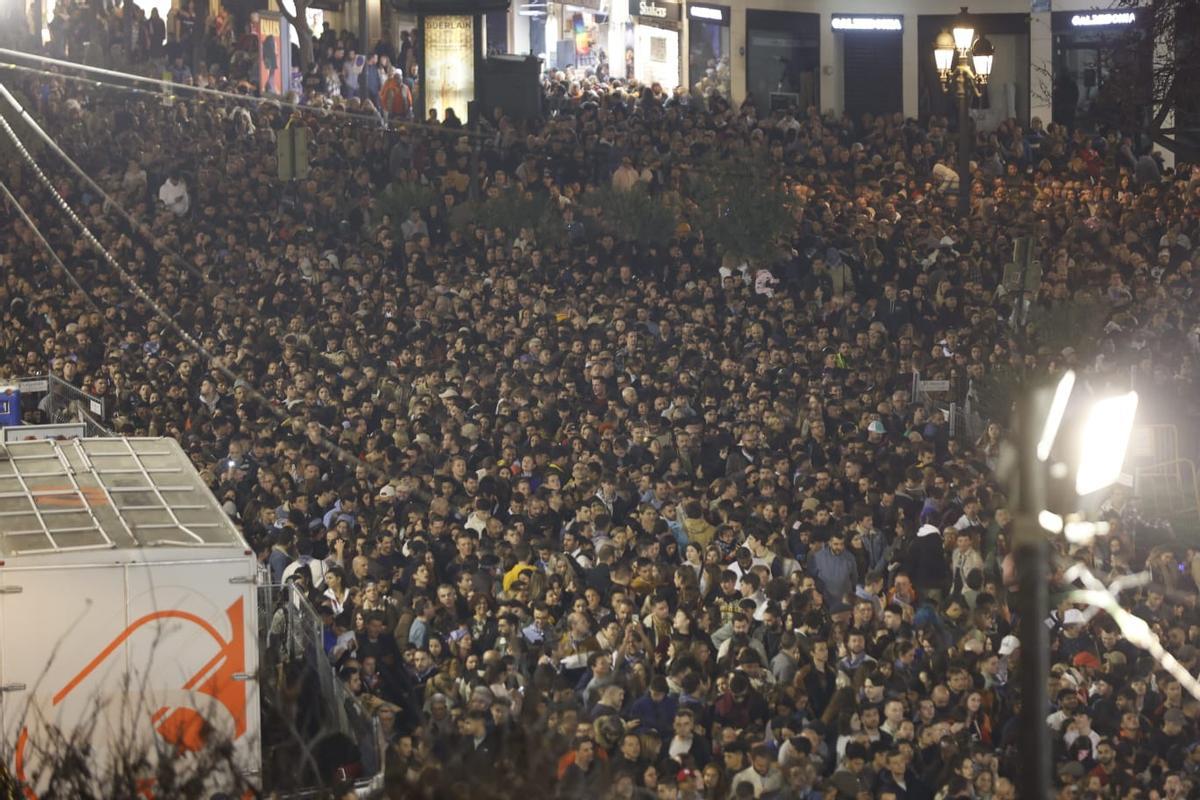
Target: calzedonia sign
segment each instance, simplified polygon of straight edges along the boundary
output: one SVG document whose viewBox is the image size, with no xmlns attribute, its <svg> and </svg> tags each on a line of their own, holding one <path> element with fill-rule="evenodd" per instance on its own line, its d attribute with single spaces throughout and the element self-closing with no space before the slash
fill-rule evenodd
<svg viewBox="0 0 1200 800">
<path fill-rule="evenodd" d="M 674 22 L 679 23 L 682 18 L 682 4 L 678 2 L 669 2 L 665 0 L 629 0 L 629 15 L 652 21 Z"/>
</svg>

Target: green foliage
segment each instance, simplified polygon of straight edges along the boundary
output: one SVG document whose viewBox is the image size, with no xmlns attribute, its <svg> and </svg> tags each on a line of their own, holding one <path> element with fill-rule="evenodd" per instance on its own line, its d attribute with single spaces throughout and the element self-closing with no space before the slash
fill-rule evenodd
<svg viewBox="0 0 1200 800">
<path fill-rule="evenodd" d="M 985 420 L 995 421 L 1006 428 L 1009 424 L 1017 395 L 1024 384 L 1024 374 L 1016 371 L 1006 364 L 995 368 L 973 383 L 973 388 L 978 402 L 975 410 Z"/>
<path fill-rule="evenodd" d="M 461 230 L 470 224 L 489 229 L 499 228 L 514 237 L 523 228 L 528 228 L 533 232 L 540 247 L 557 246 L 565 242 L 566 232 L 562 217 L 547 196 L 538 194 L 527 197 L 511 191 L 482 201 L 459 204 L 451 211 L 449 222 L 455 228 Z"/>
<path fill-rule="evenodd" d="M 1027 342 L 1026 352 L 1036 352 L 1044 350 L 1056 355 L 1068 347 L 1074 348 L 1083 363 L 1089 362 L 1093 357 L 1110 310 L 1106 304 L 1094 298 L 1086 296 L 1052 306 L 1031 306 L 1025 333 Z M 1017 395 L 1028 382 L 1035 382 L 1043 378 L 1049 380 L 1057 376 L 1032 375 L 1005 364 L 995 368 L 975 383 L 974 387 L 978 401 L 977 411 L 985 418 L 1008 426 Z"/>
<path fill-rule="evenodd" d="M 1099 339 L 1110 310 L 1107 305 L 1093 298 L 1086 296 L 1052 306 L 1032 306 L 1029 311 L 1027 335 L 1039 347 L 1045 347 L 1056 353 L 1067 347 L 1073 347 L 1083 356 L 1090 356 Z"/>
<path fill-rule="evenodd" d="M 754 265 L 768 265 L 784 253 L 795 231 L 796 223 L 791 206 L 791 197 L 770 163 L 761 157 L 750 156 L 737 158 L 710 158 L 693 174 L 688 197 L 694 205 L 693 227 L 704 232 L 706 239 L 714 244 L 721 253 Z"/>
<path fill-rule="evenodd" d="M 612 234 L 616 240 L 644 245 L 665 245 L 674 235 L 677 221 L 674 213 L 668 206 L 639 186 L 627 191 L 620 191 L 610 186 L 596 189 L 584 195 L 581 202 L 586 207 L 594 211 L 596 220 L 602 231 Z"/>
<path fill-rule="evenodd" d="M 423 214 L 437 199 L 437 194 L 433 187 L 415 182 L 392 182 L 380 194 L 377 201 L 377 212 L 381 217 L 385 214 L 390 216 L 393 227 L 398 234 L 401 224 L 408 218 L 411 208 L 420 208 Z"/>
</svg>

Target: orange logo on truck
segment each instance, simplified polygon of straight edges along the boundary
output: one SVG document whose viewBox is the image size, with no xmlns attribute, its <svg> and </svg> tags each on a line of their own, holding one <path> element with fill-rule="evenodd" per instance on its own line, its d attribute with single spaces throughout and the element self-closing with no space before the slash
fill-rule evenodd
<svg viewBox="0 0 1200 800">
<path fill-rule="evenodd" d="M 234 740 L 240 739 L 247 731 L 246 687 L 233 676 L 245 671 L 244 599 L 239 598 L 225 610 L 233 633 L 227 641 L 211 623 L 193 613 L 176 609 L 150 613 L 132 622 L 52 697 L 52 706 L 59 706 L 100 666 L 136 632 L 147 624 L 164 619 L 179 619 L 199 627 L 213 639 L 217 646 L 217 654 L 185 683 L 182 689 L 210 696 L 227 710 L 234 722 Z M 202 714 L 195 709 L 182 707 L 159 707 L 152 712 L 150 720 L 159 736 L 176 747 L 178 753 L 197 752 L 206 745 L 205 734 L 208 727 Z M 18 780 L 27 785 L 24 751 L 29 737 L 27 726 L 21 728 L 16 747 L 14 766 Z M 38 800 L 34 790 L 26 785 L 24 791 L 28 800 Z M 143 789 L 145 797 L 152 797 L 150 781 Z"/>
<path fill-rule="evenodd" d="M 49 506 L 63 508 L 85 508 L 84 502 L 90 507 L 96 507 L 108 504 L 108 496 L 102 488 L 90 486 L 73 487 L 69 486 L 47 486 L 32 490 L 31 496 L 36 506 Z"/>
</svg>

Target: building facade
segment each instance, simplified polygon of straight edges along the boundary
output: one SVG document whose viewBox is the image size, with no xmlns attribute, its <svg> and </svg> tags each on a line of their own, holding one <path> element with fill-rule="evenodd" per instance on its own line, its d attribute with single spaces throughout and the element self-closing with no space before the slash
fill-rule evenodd
<svg viewBox="0 0 1200 800">
<path fill-rule="evenodd" d="M 540 55 L 550 69 L 571 64 L 595 68 L 603 64 L 610 75 L 663 83 L 664 87 L 714 85 L 738 103 L 750 98 L 763 110 L 779 104 L 812 105 L 837 112 L 896 112 L 919 118 L 948 111 L 951 100 L 942 93 L 933 57 L 934 40 L 959 13 L 957 4 L 943 0 L 909 0 L 900 4 L 868 0 L 713 0 L 674 3 L 667 0 L 533 0 L 509 11 L 509 52 Z M 995 118 L 1085 120 L 1107 75 L 1119 66 L 1113 55 L 1119 31 L 1141 23 L 1139 14 L 1092 0 L 1054 0 L 1004 0 L 978 0 L 968 7 L 979 31 L 996 47 L 992 78 L 976 117 L 983 126 Z M 1148 76 L 1150 55 L 1148 48 L 1144 63 Z"/>
</svg>

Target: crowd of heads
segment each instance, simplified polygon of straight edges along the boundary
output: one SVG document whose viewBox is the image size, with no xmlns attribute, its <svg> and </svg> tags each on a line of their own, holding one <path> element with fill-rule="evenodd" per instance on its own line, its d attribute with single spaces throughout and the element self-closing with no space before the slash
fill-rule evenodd
<svg viewBox="0 0 1200 800">
<path fill-rule="evenodd" d="M 1181 420 L 1196 401 L 1197 177 L 1188 169 L 1165 170 L 1125 139 L 1012 121 L 981 135 L 967 213 L 958 214 L 954 143 L 944 121 L 779 111 L 564 75 L 547 80 L 545 118 L 486 122 L 477 175 L 462 131 L 413 126 L 402 132 L 342 116 L 177 96 L 171 103 L 41 75 L 11 81 L 101 192 L 40 149 L 41 167 L 110 253 L 173 320 L 167 322 L 89 247 L 16 154 L 3 177 L 63 261 L 61 266 L 7 204 L 0 219 L 0 376 L 51 372 L 103 401 L 115 434 L 176 437 L 276 581 L 304 592 L 323 619 L 331 667 L 386 731 L 389 796 L 688 798 L 1013 798 L 1020 770 L 1020 669 L 1007 497 L 996 475 L 1003 425 L 950 425 L 945 402 L 986 407 L 986 393 L 1074 368 L 1097 390 L 1138 384 L 1150 406 Z M 1051 726 L 1057 798 L 1184 798 L 1199 792 L 1198 704 L 1107 619 L 1064 604 L 1052 613 Z M 705 158 L 762 157 L 794 200 L 795 232 L 777 260 L 747 265 L 686 224 L 662 248 L 623 241 L 578 199 L 609 186 L 686 205 L 686 172 Z M 1188 669 L 1197 669 L 1196 550 L 1142 521 L 1128 492 L 1118 488 L 1103 508 L 1111 533 L 1093 545 L 1055 547 L 1105 579 L 1149 567 L 1154 581 L 1123 597 Z M 487 229 L 456 213 L 474 181 L 483 196 L 546 196 L 573 236 L 540 242 L 536 226 Z M 1104 317 L 1094 339 L 1059 345 L 1020 329 L 1026 315 L 1066 313 L 1083 304 Z M 1044 272 L 1026 311 L 1001 278 L 1016 231 L 1034 236 Z M 287 124 L 309 129 L 311 174 L 292 183 L 277 179 L 275 139 Z M 429 204 L 396 210 L 384 202 L 388 184 L 429 189 Z M 939 403 L 913 392 L 913 373 L 950 384 Z"/>
<path fill-rule="evenodd" d="M 206 14 L 191 0 L 178 4 L 164 18 L 155 6 L 148 12 L 131 0 L 107 4 L 67 1 L 55 4 L 45 30 L 47 44 L 40 50 L 51 57 L 124 70 L 159 78 L 166 74 L 174 83 L 254 95 L 262 90 L 312 106 L 377 117 L 386 113 L 391 120 L 412 118 L 418 86 L 419 60 L 415 30 L 401 30 L 398 43 L 383 40 L 366 48 L 351 31 L 337 31 L 329 22 L 310 17 L 310 45 L 307 67 L 298 43 L 280 41 L 273 25 L 263 24 L 261 14 L 239 7 L 231 10 L 221 5 L 215 14 Z M 26 50 L 39 49 L 29 36 L 22 35 L 23 23 L 15 14 L 0 31 L 0 43 Z M 282 72 L 290 64 L 289 75 Z"/>
</svg>

